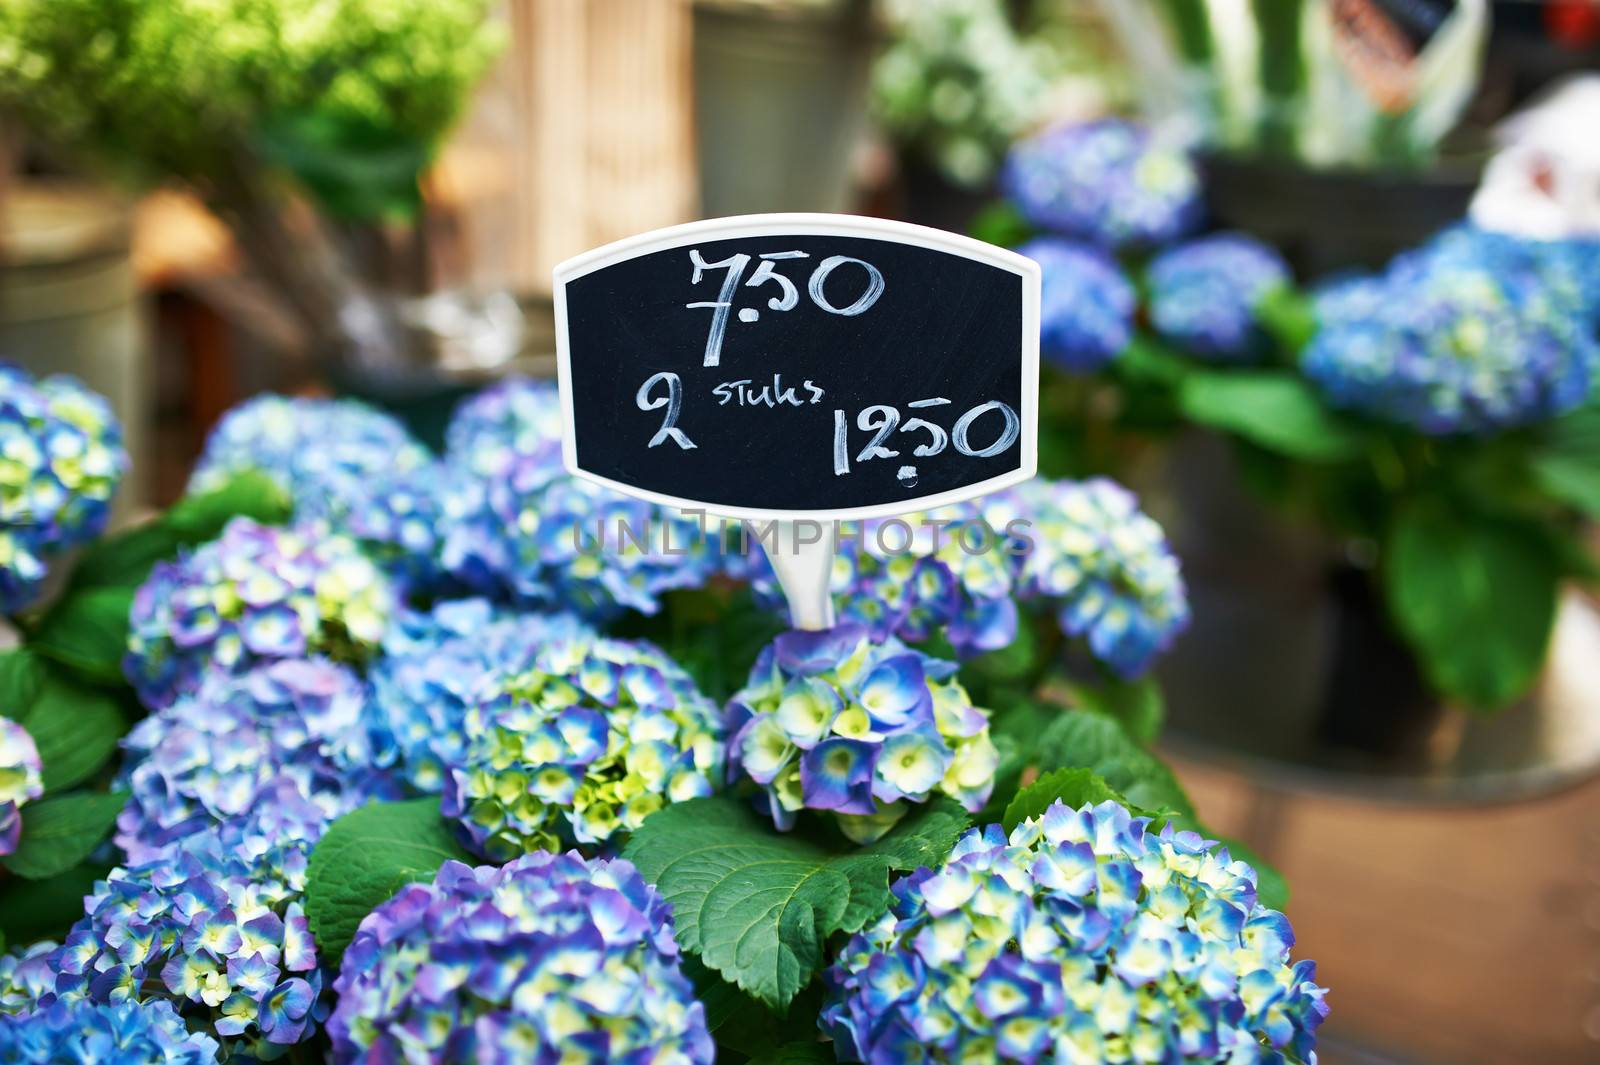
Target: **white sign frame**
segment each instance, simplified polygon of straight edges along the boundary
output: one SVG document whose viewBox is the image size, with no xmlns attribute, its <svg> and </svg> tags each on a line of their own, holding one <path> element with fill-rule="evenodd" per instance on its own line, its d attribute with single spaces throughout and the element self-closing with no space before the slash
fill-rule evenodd
<svg viewBox="0 0 1600 1065">
<path fill-rule="evenodd" d="M 563 411 L 563 461 L 569 473 L 632 497 L 666 506 L 734 519 L 830 522 L 895 516 L 965 501 L 1032 479 L 1037 473 L 1037 431 L 1039 411 L 1039 320 L 1041 293 L 1041 267 L 1023 255 L 964 236 L 916 224 L 860 216 L 818 213 L 770 213 L 717 218 L 666 227 L 619 240 L 565 260 L 553 269 L 553 292 L 560 394 Z M 1022 403 L 1019 443 L 1021 454 L 1018 468 L 973 484 L 939 493 L 862 507 L 803 510 L 775 510 L 729 506 L 676 497 L 628 485 L 581 468 L 577 462 L 570 351 L 565 285 L 591 273 L 639 256 L 716 240 L 790 236 L 864 237 L 933 249 L 1006 270 L 1023 278 L 1021 335 Z"/>
</svg>

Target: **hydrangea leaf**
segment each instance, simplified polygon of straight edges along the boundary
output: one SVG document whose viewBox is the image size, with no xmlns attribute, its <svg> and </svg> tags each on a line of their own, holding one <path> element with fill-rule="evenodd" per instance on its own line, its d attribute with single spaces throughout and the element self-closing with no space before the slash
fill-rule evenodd
<svg viewBox="0 0 1600 1065">
<path fill-rule="evenodd" d="M 44 879 L 7 878 L 0 886 L 0 932 L 9 942 L 21 944 L 47 939 L 59 941 L 65 937 L 73 924 L 84 916 L 84 897 L 92 893 L 95 881 L 105 879 L 112 866 L 90 861 Z"/>
<path fill-rule="evenodd" d="M 1090 711 L 1074 711 L 1062 714 L 1039 737 L 1035 762 L 1041 769 L 1076 768 L 1090 769 L 1134 806 L 1147 810 L 1169 810 L 1187 817 L 1194 816 L 1193 806 L 1170 769 L 1130 738 L 1119 723 L 1111 717 Z"/>
<path fill-rule="evenodd" d="M 34 698 L 22 716 L 17 718 L 32 736 L 42 763 L 42 780 L 47 793 L 54 793 L 87 781 L 111 760 L 128 723 L 113 692 L 80 683 L 64 669 L 41 664 Z"/>
<path fill-rule="evenodd" d="M 3 860 L 4 866 L 19 877 L 41 879 L 58 875 L 82 863 L 109 833 L 127 798 L 126 792 L 102 793 L 85 792 L 47 798 L 23 807 L 21 835 L 17 849 Z"/>
<path fill-rule="evenodd" d="M 694 982 L 696 998 L 704 1005 L 706 1024 L 718 1047 L 719 1057 L 727 1057 L 729 1052 L 746 1057 L 756 1057 L 793 1042 L 803 1042 L 813 1037 L 816 1031 L 816 1016 L 821 1007 L 821 989 L 814 983 L 792 1001 L 786 1014 L 776 1013 L 707 967 L 694 955 L 684 955 L 683 971 Z"/>
<path fill-rule="evenodd" d="M 1418 653 L 1428 677 L 1444 693 L 1480 710 L 1496 710 L 1520 696 L 1533 684 L 1543 664 L 1557 604 L 1559 567 L 1538 530 L 1505 520 L 1461 514 L 1421 500 L 1400 510 L 1388 539 L 1383 572 L 1386 599 L 1399 628 Z"/>
<path fill-rule="evenodd" d="M 27 648 L 21 647 L 0 654 L 0 716 L 6 716 L 21 723 L 34 703 L 44 679 L 44 667 Z"/>
<path fill-rule="evenodd" d="M 1540 445 L 1532 459 L 1532 471 L 1536 480 L 1544 491 L 1592 518 L 1600 517 L 1600 405 L 1589 405 L 1556 420 L 1541 435 Z"/>
<path fill-rule="evenodd" d="M 1338 461 L 1356 456 L 1361 448 L 1361 436 L 1346 422 L 1326 409 L 1308 383 L 1287 373 L 1272 371 L 1191 373 L 1183 382 L 1179 401 L 1185 415 L 1200 424 L 1230 433 L 1275 452 L 1310 461 Z"/>
<path fill-rule="evenodd" d="M 1045 774 L 1016 793 L 1006 808 L 1002 820 L 1002 825 L 1007 833 L 1024 820 L 1041 815 L 1057 800 L 1075 808 L 1088 804 L 1095 804 L 1109 799 L 1127 806 L 1127 800 L 1106 784 L 1104 780 L 1090 770 L 1080 768 L 1056 769 Z"/>
<path fill-rule="evenodd" d="M 1115 718 L 1135 741 L 1142 744 L 1152 743 L 1159 736 L 1165 717 L 1165 704 L 1160 685 L 1152 675 L 1132 681 L 1109 678 L 1094 684 L 1076 684 L 1072 686 L 1073 698 L 1078 705 Z"/>
<path fill-rule="evenodd" d="M 407 883 L 430 880 L 445 861 L 456 860 L 475 865 L 475 860 L 458 843 L 447 822 L 440 816 L 437 796 L 401 802 L 370 803 L 337 819 L 314 847 L 307 869 L 305 907 L 310 927 L 319 947 L 333 959 L 342 955 L 363 918 Z"/>
<path fill-rule="evenodd" d="M 749 1065 L 830 1065 L 837 1059 L 827 1046 L 815 1041 L 808 1042 L 792 1042 L 779 1047 L 768 1053 L 755 1056 L 750 1059 Z"/>
<path fill-rule="evenodd" d="M 70 591 L 45 614 L 36 629 L 28 635 L 28 645 L 37 652 L 96 682 L 118 685 L 122 683 L 121 663 L 127 644 L 129 617 L 135 591 L 134 586 L 102 586 Z"/>
<path fill-rule="evenodd" d="M 823 941 L 836 931 L 857 931 L 889 905 L 888 879 L 891 871 L 911 869 L 941 858 L 969 823 L 956 804 L 943 800 L 914 809 L 888 834 L 867 848 L 838 852 L 802 835 L 777 833 L 743 801 L 726 795 L 672 804 L 648 818 L 630 839 L 623 853 L 672 905 L 678 941 L 708 966 L 772 1009 L 784 1010 L 821 965 Z"/>
</svg>

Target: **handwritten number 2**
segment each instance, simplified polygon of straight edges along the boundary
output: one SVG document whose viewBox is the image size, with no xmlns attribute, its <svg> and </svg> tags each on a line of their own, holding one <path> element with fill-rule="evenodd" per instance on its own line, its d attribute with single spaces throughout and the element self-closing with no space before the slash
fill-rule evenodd
<svg viewBox="0 0 1600 1065">
<path fill-rule="evenodd" d="M 892 434 L 899 423 L 900 414 L 894 407 L 883 405 L 875 405 L 862 409 L 857 418 L 857 427 L 864 431 L 877 430 L 876 434 L 863 450 L 856 457 L 856 462 L 863 462 L 878 458 L 898 458 L 899 452 L 882 446 L 883 442 Z"/>
<path fill-rule="evenodd" d="M 682 383 L 678 375 L 670 372 L 659 372 L 646 380 L 636 393 L 636 402 L 640 410 L 648 411 L 666 407 L 666 413 L 661 426 L 649 442 L 648 447 L 653 448 L 670 439 L 684 450 L 693 449 L 697 447 L 676 424 L 682 405 Z M 652 388 L 663 381 L 667 387 L 665 396 L 651 396 Z"/>
</svg>

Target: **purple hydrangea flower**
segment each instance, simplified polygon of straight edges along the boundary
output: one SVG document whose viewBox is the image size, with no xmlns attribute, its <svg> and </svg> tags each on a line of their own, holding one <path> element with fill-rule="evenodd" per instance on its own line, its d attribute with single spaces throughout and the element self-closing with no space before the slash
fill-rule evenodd
<svg viewBox="0 0 1600 1065">
<path fill-rule="evenodd" d="M 1155 258 L 1148 269 L 1151 320 L 1159 333 L 1197 357 L 1218 361 L 1250 360 L 1260 353 L 1264 339 L 1256 320 L 1256 311 L 1266 294 L 1290 281 L 1288 267 L 1275 250 L 1243 234 L 1216 234 L 1168 249 Z"/>
<path fill-rule="evenodd" d="M 56 375 L 37 380 L 13 365 L 0 362 L 0 613 L 12 613 L 36 599 L 50 559 L 61 551 L 92 539 L 105 527 L 110 503 L 129 464 L 119 425 L 105 400 L 71 377 Z"/>
<path fill-rule="evenodd" d="M 830 583 L 841 620 L 860 623 L 879 641 L 893 635 L 915 644 L 939 635 L 945 637 L 960 656 L 969 657 L 1009 645 L 1016 636 L 1017 612 L 1012 598 L 1014 565 L 1004 551 L 1005 537 L 986 525 L 976 504 L 963 503 L 927 512 L 841 525 Z M 764 550 L 751 543 L 745 572 L 762 604 L 786 612 L 788 606 Z"/>
<path fill-rule="evenodd" d="M 1040 229 L 1114 248 L 1165 244 L 1185 236 L 1198 223 L 1201 211 L 1199 178 L 1186 153 L 1159 142 L 1147 129 L 1123 120 L 1106 119 L 1054 128 L 1014 144 L 1000 176 L 1003 190 L 1024 217 Z"/>
<path fill-rule="evenodd" d="M 586 626 L 567 615 L 539 615 L 504 611 L 481 598 L 440 602 L 430 612 L 401 614 L 384 639 L 383 654 L 370 669 L 375 714 L 385 747 L 393 749 L 406 780 L 418 791 L 436 793 L 442 790 L 450 767 L 465 763 L 467 742 L 464 727 L 468 709 L 508 675 L 522 673 L 535 664 L 539 650 L 553 641 L 593 636 Z"/>
<path fill-rule="evenodd" d="M 1037 479 L 985 498 L 983 505 L 992 527 L 1005 528 L 1025 520 L 1027 541 L 1018 582 L 1021 599 L 1045 601 L 1055 609 L 1063 632 L 1085 639 L 1091 653 L 1123 678 L 1139 676 L 1188 624 L 1190 614 L 1179 565 L 1160 526 L 1140 510 L 1134 495 L 1104 477 L 1077 482 Z"/>
<path fill-rule="evenodd" d="M 0 857 L 14 852 L 20 837 L 22 805 L 43 795 L 42 762 L 33 739 L 23 726 L 5 717 L 0 717 Z"/>
<path fill-rule="evenodd" d="M 429 588 L 441 578 L 438 565 L 441 471 L 431 454 L 396 419 L 358 401 L 317 398 L 289 398 L 266 393 L 231 409 L 212 431 L 191 480 L 190 491 L 209 491 L 250 468 L 264 472 L 278 482 L 293 500 L 296 520 L 303 525 L 350 536 L 366 545 L 384 568 L 408 587 Z"/>
<path fill-rule="evenodd" d="M 60 1002 L 31 1014 L 11 1016 L 0 1015 L 0 1059 L 12 1065 L 48 1065 L 99 1062 L 135 1065 L 208 1065 L 217 1061 L 218 1042 L 202 1032 L 190 1032 L 169 1003 L 158 1001 L 143 1003 L 127 1000 L 112 1003 Z"/>
<path fill-rule="evenodd" d="M 1071 372 L 1091 372 L 1115 359 L 1129 344 L 1137 299 L 1134 289 L 1113 261 L 1097 248 L 1053 237 L 1032 240 L 1017 250 L 1040 264 L 1043 272 L 1040 317 L 1040 343 L 1043 356 Z"/>
<path fill-rule="evenodd" d="M 703 534 L 698 521 L 568 475 L 561 462 L 559 402 L 552 386 L 525 381 L 505 384 L 461 406 L 448 434 L 451 475 L 443 508 L 442 562 L 453 577 L 482 594 L 510 598 L 533 608 L 574 611 L 601 622 L 630 609 L 651 615 L 660 609 L 660 596 L 671 589 L 701 587 L 726 565 L 719 544 Z"/>
<path fill-rule="evenodd" d="M 703 1009 L 682 969 L 668 905 L 627 861 L 587 861 L 576 854 L 532 853 L 499 867 L 444 863 L 431 884 L 410 884 L 364 919 L 346 953 L 335 988 L 339 1001 L 328 1024 L 335 1062 L 405 1061 L 419 1063 L 554 1061 L 709 1065 L 715 1055 Z"/>
<path fill-rule="evenodd" d="M 318 654 L 344 662 L 361 663 L 373 653 L 394 609 L 394 593 L 388 580 L 350 539 L 309 530 L 266 527 L 242 516 L 229 522 L 220 539 L 183 555 L 176 563 L 158 563 L 135 597 L 130 620 L 129 648 L 123 671 L 147 705 L 158 708 L 195 689 L 206 670 L 243 671 L 260 662 Z"/>
<path fill-rule="evenodd" d="M 866 1062 L 1007 1060 L 1097 1063 L 1114 1060 L 1179 1062 L 1260 1061 L 1314 1064 L 1315 1031 L 1329 1011 L 1312 962 L 1290 963 L 1293 932 L 1285 916 L 1258 903 L 1255 870 L 1193 832 L 1149 831 L 1149 822 L 1111 801 L 1074 810 L 1059 802 L 1005 834 L 998 824 L 966 833 L 940 868 L 920 870 L 894 884 L 892 909 L 851 940 L 824 978 L 829 993 L 819 1021 L 841 1060 Z"/>
<path fill-rule="evenodd" d="M 1410 427 L 1429 435 L 1485 435 L 1554 418 L 1588 400 L 1600 363 L 1592 312 L 1584 294 L 1585 279 L 1554 256 L 1519 249 L 1513 243 L 1475 238 L 1466 230 L 1452 230 L 1418 251 L 1397 257 L 1382 276 L 1335 283 L 1318 295 L 1319 330 L 1303 356 L 1302 369 L 1332 405 Z"/>
<path fill-rule="evenodd" d="M 646 643 L 582 637 L 557 639 L 540 649 L 530 668 L 487 688 L 465 714 L 465 757 L 450 773 L 441 802 L 444 815 L 456 818 L 471 848 L 492 860 L 504 860 L 535 849 L 555 850 L 568 845 L 615 847 L 650 814 L 664 805 L 710 794 L 722 773 L 723 735 L 715 705 L 699 693 L 690 677 L 658 649 Z"/>
<path fill-rule="evenodd" d="M 398 786 L 376 767 L 378 753 L 373 734 L 379 723 L 366 686 L 348 668 L 320 659 L 289 659 L 267 663 L 240 675 L 216 671 L 203 677 L 198 689 L 141 721 L 122 742 L 127 756 L 122 778 L 132 797 L 119 817 L 116 841 L 134 865 L 152 861 L 171 851 L 175 842 L 215 823 L 246 814 L 261 798 L 287 783 L 331 819 L 375 798 L 398 797 Z"/>
<path fill-rule="evenodd" d="M 800 809 L 829 811 L 847 836 L 864 843 L 884 835 L 907 811 L 910 804 L 927 802 L 939 792 L 953 797 L 969 810 L 979 810 L 991 793 L 998 756 L 988 734 L 988 713 L 977 708 L 954 678 L 955 665 L 911 649 L 893 638 L 877 639 L 861 624 L 845 623 L 823 632 L 786 632 L 761 652 L 745 687 L 732 697 L 726 711 L 729 781 L 747 781 L 760 790 L 761 805 L 781 831 L 792 828 Z"/>
<path fill-rule="evenodd" d="M 282 781 L 260 794 L 248 812 L 183 838 L 157 860 L 114 869 L 85 901 L 86 913 L 49 961 L 57 976 L 54 992 L 43 1000 L 111 1002 L 154 999 L 170 1002 L 180 1013 L 221 1036 L 233 1052 L 272 1057 L 271 1047 L 293 1044 L 310 1037 L 326 1014 L 322 973 L 301 903 L 310 852 L 329 822 L 324 809 L 305 799 L 291 782 Z"/>
</svg>

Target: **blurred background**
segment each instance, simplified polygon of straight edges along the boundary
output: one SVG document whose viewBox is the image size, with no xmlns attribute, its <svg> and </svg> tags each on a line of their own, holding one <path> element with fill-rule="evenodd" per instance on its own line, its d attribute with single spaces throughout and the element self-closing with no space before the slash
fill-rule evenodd
<svg viewBox="0 0 1600 1065">
<path fill-rule="evenodd" d="M 1114 115 L 1157 159 L 1131 179 L 1160 190 L 1164 164 L 1195 186 L 1185 232 L 1239 232 L 1274 251 L 1300 300 L 1273 303 L 1274 337 L 1319 328 L 1309 293 L 1324 280 L 1377 271 L 1461 221 L 1539 243 L 1600 241 L 1600 80 L 1600 0 L 220 0 L 33 0 L 0 4 L 0 354 L 36 370 L 71 371 L 114 400 L 136 461 L 119 504 L 126 514 L 179 496 L 206 433 L 224 410 L 258 391 L 353 394 L 392 410 L 435 445 L 455 401 L 503 374 L 553 374 L 550 268 L 570 255 L 635 232 L 702 217 L 766 211 L 841 211 L 892 217 L 1015 244 L 1050 228 L 1028 202 L 1038 183 L 1097 182 L 1095 152 L 1039 139 Z M 1281 501 L 1312 480 L 1340 427 L 1310 413 L 1285 447 L 1269 447 L 1298 391 L 1246 426 L 1200 414 L 1193 397 L 1146 417 L 1169 357 L 1149 310 L 1135 310 L 1114 379 L 1083 385 L 1054 362 L 1042 428 L 1050 472 L 1121 477 L 1165 523 L 1183 559 L 1196 621 L 1161 667 L 1168 718 L 1161 745 L 1178 763 L 1207 823 L 1252 845 L 1288 875 L 1300 947 L 1333 989 L 1321 1060 L 1330 1063 L 1600 1062 L 1600 617 L 1591 592 L 1600 441 L 1591 430 L 1539 474 L 1570 536 L 1520 557 L 1527 566 L 1444 572 L 1446 594 L 1479 580 L 1536 584 L 1549 604 L 1439 635 L 1393 598 L 1395 539 Z M 1492 466 L 1523 438 L 1502 435 L 1459 459 L 1428 429 L 1388 441 L 1431 468 Z M 1381 460 L 1350 496 L 1377 515 L 1401 505 L 1417 482 L 1384 476 Z M 1101 242 L 1144 299 L 1158 240 Z M 1496 660 L 1532 632 L 1531 665 L 1504 683 L 1448 656 Z M 1600 258 L 1580 259 L 1574 284 L 1600 289 Z M 1486 498 L 1520 490 L 1516 474 L 1471 490 Z M 1542 272 L 1524 301 L 1557 284 Z"/>
</svg>

